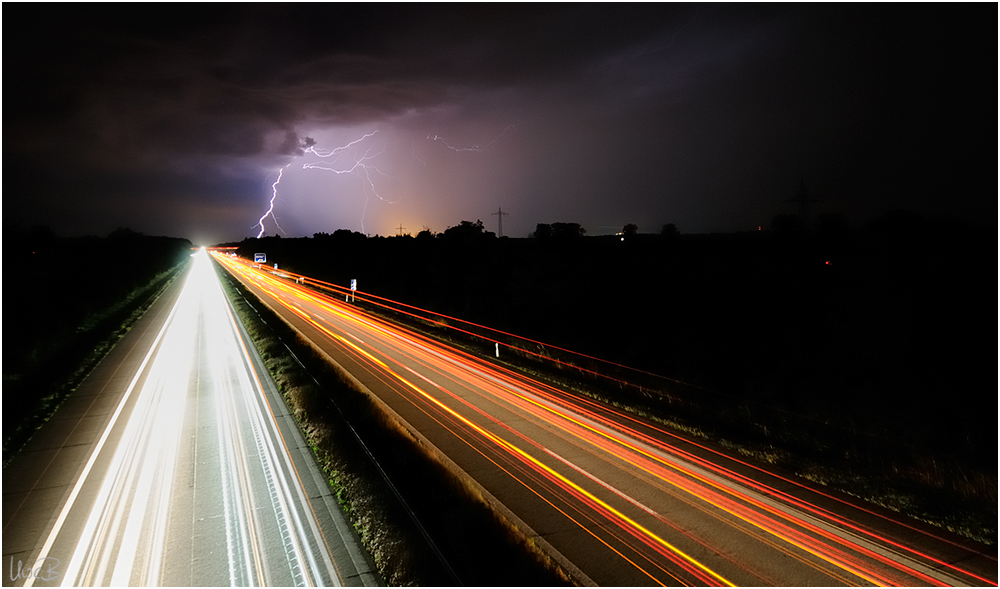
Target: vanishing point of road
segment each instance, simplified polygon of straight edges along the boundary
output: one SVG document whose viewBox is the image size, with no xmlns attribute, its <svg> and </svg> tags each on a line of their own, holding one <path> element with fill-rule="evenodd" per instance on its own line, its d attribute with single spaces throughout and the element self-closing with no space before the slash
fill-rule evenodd
<svg viewBox="0 0 1000 589">
<path fill-rule="evenodd" d="M 208 253 L 200 249 L 186 270 L 3 471 L 3 529 L 4 585 L 280 586 L 373 585 L 378 582 L 306 445 L 226 299 Z"/>
</svg>

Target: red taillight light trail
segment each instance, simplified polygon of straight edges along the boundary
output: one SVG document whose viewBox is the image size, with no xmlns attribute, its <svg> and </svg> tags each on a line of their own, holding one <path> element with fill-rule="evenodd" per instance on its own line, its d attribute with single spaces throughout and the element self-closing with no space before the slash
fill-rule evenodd
<svg viewBox="0 0 1000 589">
<path fill-rule="evenodd" d="M 276 278 L 233 259 L 216 256 L 219 261 L 314 327 L 425 415 L 463 441 L 652 580 L 701 584 L 728 584 L 728 574 L 713 571 L 698 557 L 664 539 L 664 533 L 681 534 L 701 553 L 713 552 L 712 541 L 704 532 L 682 530 L 669 515 L 625 491 L 621 484 L 641 484 L 644 491 L 673 497 L 788 556 L 837 583 L 905 584 L 962 582 L 951 573 L 991 584 L 996 582 L 922 552 L 821 507 L 679 447 L 679 443 L 715 454 L 719 461 L 753 469 L 779 481 L 806 486 L 692 442 L 628 414 L 541 383 L 360 312 L 337 299 Z M 575 449 L 579 456 L 566 458 L 493 414 L 510 413 Z M 751 579 L 772 579 L 767 573 L 739 555 L 723 556 L 723 566 L 752 572 Z M 597 476 L 587 464 L 608 464 L 622 479 Z M 943 565 L 951 574 L 932 570 Z M 640 515 L 626 515 L 624 506 Z M 604 525 L 601 533 L 589 528 Z M 293 279 L 305 278 L 288 272 Z"/>
</svg>

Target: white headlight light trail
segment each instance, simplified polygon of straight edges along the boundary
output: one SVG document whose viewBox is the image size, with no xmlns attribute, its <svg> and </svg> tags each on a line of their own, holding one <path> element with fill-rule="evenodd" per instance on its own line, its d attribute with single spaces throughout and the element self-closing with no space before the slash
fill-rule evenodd
<svg viewBox="0 0 1000 589">
<path fill-rule="evenodd" d="M 206 251 L 196 253 L 181 294 L 72 491 L 39 556 L 47 556 L 74 505 L 80 507 L 81 490 L 86 483 L 93 500 L 83 520 L 62 581 L 64 586 L 93 585 L 157 585 L 178 581 L 170 571 L 200 560 L 222 573 L 222 582 L 235 586 L 287 585 L 308 586 L 341 581 L 310 508 L 250 355 Z M 188 542 L 188 531 L 193 535 L 217 534 L 226 543 L 213 562 L 209 554 L 192 554 L 193 548 L 170 553 L 171 546 Z M 185 432 L 208 432 L 201 440 L 192 434 L 191 482 L 179 474 L 181 450 L 189 442 Z M 172 521 L 185 516 L 197 521 L 178 535 Z M 105 460 L 109 465 L 99 481 L 93 476 Z M 102 453 L 108 442 L 118 445 Z M 186 499 L 177 504 L 176 492 Z M 128 419 L 116 426 L 119 415 Z"/>
</svg>

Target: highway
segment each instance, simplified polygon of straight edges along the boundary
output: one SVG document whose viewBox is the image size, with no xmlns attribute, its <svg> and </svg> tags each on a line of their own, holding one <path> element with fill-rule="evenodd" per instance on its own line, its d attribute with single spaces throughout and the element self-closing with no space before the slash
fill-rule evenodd
<svg viewBox="0 0 1000 589">
<path fill-rule="evenodd" d="M 193 259 L 179 295 L 148 348 L 136 350 L 143 358 L 128 381 L 122 383 L 93 437 L 73 466 L 78 471 L 33 550 L 11 561 L 4 584 L 49 585 L 301 586 L 373 584 L 374 580 L 356 546 L 344 548 L 353 538 L 338 510 L 314 464 L 288 448 L 302 446 L 282 404 L 231 311 L 208 253 L 200 249 Z M 8 483 L 15 484 L 10 468 L 5 474 L 4 510 L 8 512 Z M 8 534 L 8 516 L 5 512 L 4 554 L 17 539 Z M 15 503 L 9 505 L 39 508 L 30 499 Z M 35 487 L 58 476 L 50 470 Z"/>
<path fill-rule="evenodd" d="M 479 358 L 366 314 L 337 296 L 303 286 L 298 275 L 261 268 L 240 259 L 216 254 L 216 259 L 263 301 L 352 376 L 360 387 L 379 399 L 421 442 L 435 449 L 491 502 L 495 501 L 533 542 L 563 567 L 577 584 L 622 586 L 663 585 L 820 586 L 843 585 L 997 585 L 996 550 L 873 507 L 732 455 L 708 444 L 586 398 L 554 388 L 488 361 L 492 346 Z"/>
</svg>

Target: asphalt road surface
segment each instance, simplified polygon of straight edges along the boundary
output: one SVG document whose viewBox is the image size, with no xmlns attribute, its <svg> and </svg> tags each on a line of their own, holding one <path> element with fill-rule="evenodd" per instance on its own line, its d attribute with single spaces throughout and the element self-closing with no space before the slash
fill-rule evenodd
<svg viewBox="0 0 1000 589">
<path fill-rule="evenodd" d="M 448 347 L 360 311 L 339 297 L 304 287 L 296 275 L 255 266 L 241 259 L 215 256 L 254 293 L 375 396 L 424 443 L 430 445 L 493 501 L 581 584 L 616 585 L 767 585 L 790 586 L 869 585 L 997 585 L 997 563 L 995 550 L 784 475 L 610 407 L 549 386 L 488 361 L 495 348 L 488 344 L 480 358 Z"/>
<path fill-rule="evenodd" d="M 16 519 L 8 519 L 9 508 L 24 511 L 34 499 L 7 491 L 16 486 L 16 465 L 4 472 L 4 552 L 10 559 L 3 584 L 48 585 L 295 586 L 375 584 L 375 579 L 323 481 L 271 383 L 232 313 L 207 252 L 196 253 L 176 300 L 146 349 L 136 349 L 133 359 L 143 356 L 127 382 L 119 379 L 118 392 L 106 405 L 87 444 L 62 444 L 77 453 L 67 466 L 77 471 L 59 494 L 54 513 L 31 549 L 15 553 Z M 51 468 L 32 488 L 36 491 L 58 476 Z"/>
</svg>

